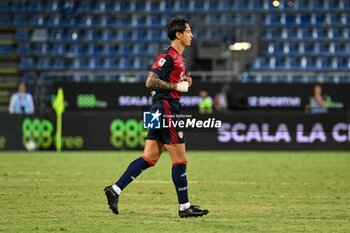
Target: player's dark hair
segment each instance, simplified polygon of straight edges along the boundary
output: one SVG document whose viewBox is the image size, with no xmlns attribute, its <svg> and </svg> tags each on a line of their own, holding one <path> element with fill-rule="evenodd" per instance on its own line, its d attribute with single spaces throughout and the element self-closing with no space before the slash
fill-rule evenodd
<svg viewBox="0 0 350 233">
<path fill-rule="evenodd" d="M 166 28 L 167 34 L 170 40 L 172 40 L 176 39 L 176 32 L 178 32 L 182 33 L 185 31 L 186 27 L 186 23 L 189 24 L 189 22 L 184 18 L 179 16 L 175 16 L 170 20 L 166 26 Z"/>
</svg>

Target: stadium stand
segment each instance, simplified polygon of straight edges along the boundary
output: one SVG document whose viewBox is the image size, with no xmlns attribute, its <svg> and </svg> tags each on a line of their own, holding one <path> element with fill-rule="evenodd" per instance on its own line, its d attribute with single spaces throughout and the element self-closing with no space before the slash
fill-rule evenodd
<svg viewBox="0 0 350 233">
<path fill-rule="evenodd" d="M 261 0 L 246 0 L 242 1 L 224 0 L 133 0 L 129 1 L 95 0 L 2 0 L 0 4 L 0 52 L 1 62 L 0 70 L 2 86 L 13 88 L 13 84 L 7 85 L 3 82 L 12 83 L 29 78 L 30 84 L 53 83 L 65 77 L 71 77 L 71 81 L 122 81 L 117 77 L 128 76 L 133 81 L 142 81 L 145 77 L 144 72 L 152 62 L 155 52 L 164 49 L 169 43 L 163 26 L 170 17 L 180 14 L 189 19 L 195 27 L 196 50 L 206 50 L 207 55 L 200 52 L 191 54 L 194 70 L 201 71 L 205 59 L 217 59 L 212 63 L 211 71 L 225 70 L 233 73 L 222 80 L 235 80 L 243 82 L 311 82 L 315 81 L 326 82 L 349 82 L 350 78 L 350 41 L 350 0 L 336 0 L 332 1 L 284 0 L 279 1 Z M 251 53 L 238 52 L 230 55 L 227 48 L 231 42 L 246 40 L 252 43 Z M 211 50 L 210 43 L 216 43 L 217 49 Z M 218 65 L 223 59 L 226 65 Z M 0 91 L 11 91 L 3 88 Z M 77 78 L 86 76 L 91 78 Z M 221 76 L 215 80 L 220 81 Z M 253 29 L 253 33 L 248 32 Z"/>
</svg>

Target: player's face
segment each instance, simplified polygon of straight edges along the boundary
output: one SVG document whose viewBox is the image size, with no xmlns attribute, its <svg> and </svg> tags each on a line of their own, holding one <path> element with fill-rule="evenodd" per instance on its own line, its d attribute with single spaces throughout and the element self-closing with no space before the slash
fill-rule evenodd
<svg viewBox="0 0 350 233">
<path fill-rule="evenodd" d="M 186 24 L 186 28 L 184 32 L 182 33 L 181 34 L 180 40 L 181 42 L 184 46 L 190 46 L 191 44 L 191 42 L 193 38 L 193 36 L 190 25 L 188 24 Z"/>
</svg>

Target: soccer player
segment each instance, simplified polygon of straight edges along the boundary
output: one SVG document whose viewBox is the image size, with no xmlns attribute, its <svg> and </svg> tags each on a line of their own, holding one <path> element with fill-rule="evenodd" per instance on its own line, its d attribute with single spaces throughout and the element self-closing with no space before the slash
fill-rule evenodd
<svg viewBox="0 0 350 233">
<path fill-rule="evenodd" d="M 119 197 L 122 191 L 128 185 L 139 175 L 148 168 L 156 164 L 165 148 L 169 152 L 172 162 L 172 178 L 177 194 L 179 206 L 179 211 L 178 213 L 180 217 L 194 217 L 206 215 L 210 211 L 201 209 L 197 206 L 189 204 L 186 170 L 187 161 L 183 132 L 178 128 L 171 127 L 160 129 L 150 129 L 147 136 L 144 149 L 142 156 L 131 162 L 124 173 L 114 185 L 105 187 L 104 191 L 108 202 L 109 207 L 115 214 L 119 214 L 118 207 Z M 183 92 L 187 92 L 192 83 L 192 79 L 186 69 L 185 59 L 182 55 L 186 47 L 191 45 L 193 35 L 188 21 L 181 17 L 174 17 L 167 23 L 166 30 L 171 43 L 169 48 L 163 53 L 158 56 L 149 73 L 146 80 L 146 87 L 150 89 L 153 97 L 152 104 L 149 112 L 155 112 L 171 116 L 175 116 L 180 113 L 181 106 L 180 101 Z"/>
</svg>

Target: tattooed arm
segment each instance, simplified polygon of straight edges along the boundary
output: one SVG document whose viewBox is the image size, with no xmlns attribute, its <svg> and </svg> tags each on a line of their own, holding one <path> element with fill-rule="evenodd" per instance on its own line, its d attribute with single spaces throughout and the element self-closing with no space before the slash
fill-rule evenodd
<svg viewBox="0 0 350 233">
<path fill-rule="evenodd" d="M 164 82 L 166 81 L 161 80 L 157 74 L 151 71 L 148 75 L 146 81 L 146 86 L 148 89 L 155 90 L 176 90 L 176 84 L 173 84 L 169 82 Z"/>
</svg>

